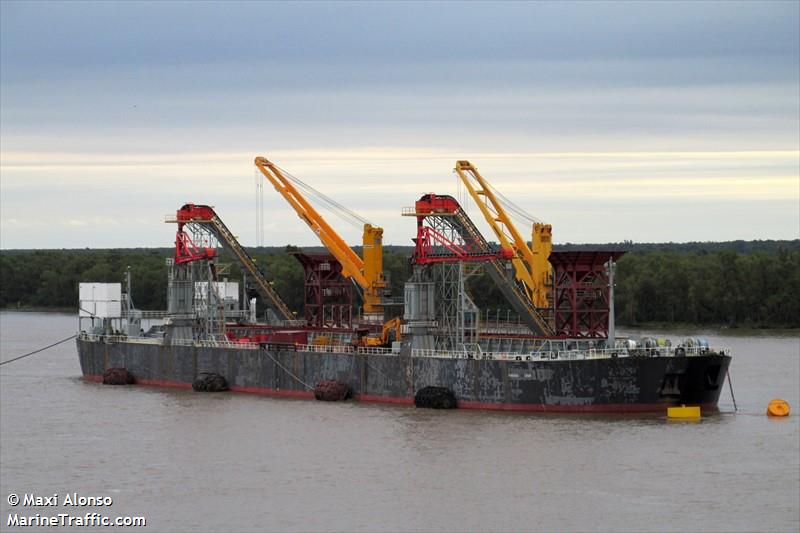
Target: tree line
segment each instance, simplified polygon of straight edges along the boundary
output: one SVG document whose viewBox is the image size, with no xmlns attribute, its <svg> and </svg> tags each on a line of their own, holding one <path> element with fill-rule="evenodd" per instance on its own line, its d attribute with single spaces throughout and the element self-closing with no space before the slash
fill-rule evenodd
<svg viewBox="0 0 800 533">
<path fill-rule="evenodd" d="M 617 322 L 623 325 L 660 324 L 683 324 L 761 327 L 800 327 L 800 241 L 739 241 L 728 243 L 637 244 L 628 242 L 599 245 L 561 245 L 555 249 L 620 249 L 629 251 L 618 262 L 616 290 Z M 141 309 L 162 309 L 166 308 L 167 260 L 172 249 L 63 250 L 5 250 L 0 253 L 0 308 L 76 309 L 79 281 L 121 282 L 129 266 L 131 271 L 134 305 Z M 303 296 L 303 269 L 291 253 L 296 247 L 251 248 L 250 253 L 274 283 L 274 287 L 290 308 L 302 316 Z M 404 284 L 411 272 L 408 260 L 411 247 L 387 246 L 384 250 L 384 269 L 390 279 L 394 297 L 402 297 Z M 509 306 L 485 274 L 473 277 L 470 282 L 473 299 L 480 308 L 506 310 Z M 239 267 L 223 252 L 221 261 L 231 263 L 230 280 L 240 279 Z M 310 251 L 323 251 L 319 248 L 306 248 Z"/>
</svg>

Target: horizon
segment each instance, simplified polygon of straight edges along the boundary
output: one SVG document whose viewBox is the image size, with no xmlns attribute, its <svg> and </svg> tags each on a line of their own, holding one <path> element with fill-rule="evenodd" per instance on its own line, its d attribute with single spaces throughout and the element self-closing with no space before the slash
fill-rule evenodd
<svg viewBox="0 0 800 533">
<path fill-rule="evenodd" d="M 767 239 L 712 241 L 689 241 L 677 242 L 673 241 L 649 242 L 624 241 L 620 242 L 588 242 L 584 243 L 574 242 L 553 242 L 553 248 L 569 246 L 596 246 L 605 247 L 613 245 L 628 246 L 678 246 L 701 245 L 725 245 L 763 243 L 784 243 L 800 245 L 800 238 L 795 239 Z M 135 246 L 104 248 L 81 247 L 73 248 L 1 248 L 0 252 L 25 252 L 48 251 L 103 251 L 126 250 L 173 250 L 174 246 Z M 280 245 L 246 246 L 248 250 L 267 249 L 284 249 L 288 247 L 294 247 L 301 251 L 318 248 L 323 250 L 327 249 L 321 243 L 301 246 L 288 243 Z M 414 248 L 414 244 L 384 244 L 383 248 Z M 500 245 L 496 241 L 486 240 L 491 245 Z M 351 246 L 355 249 L 363 248 L 361 244 Z"/>
</svg>

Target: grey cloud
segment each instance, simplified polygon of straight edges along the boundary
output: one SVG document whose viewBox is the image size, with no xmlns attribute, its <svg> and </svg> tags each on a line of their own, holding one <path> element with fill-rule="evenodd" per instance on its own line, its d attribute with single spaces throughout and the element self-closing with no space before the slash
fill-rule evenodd
<svg viewBox="0 0 800 533">
<path fill-rule="evenodd" d="M 2 2 L 2 62 L 7 73 L 19 69 L 28 73 L 48 69 L 154 64 L 210 64 L 241 61 L 254 65 L 279 63 L 352 64 L 401 64 L 434 61 L 536 59 L 540 60 L 670 58 L 735 56 L 754 62 L 765 56 L 783 57 L 787 65 L 798 57 L 798 4 L 794 2 L 630 2 L 430 3 L 278 3 L 94 2 Z M 453 76 L 481 77 L 480 71 L 453 72 Z"/>
<path fill-rule="evenodd" d="M 226 176 L 192 175 L 199 168 L 143 169 L 149 179 L 167 183 L 154 206 L 152 189 L 136 188 L 136 170 L 114 167 L 105 176 L 77 171 L 60 175 L 62 191 L 80 190 L 70 208 L 51 213 L 52 223 L 36 225 L 34 199 L 42 199 L 58 170 L 3 170 L 3 216 L 16 222 L 2 227 L 4 246 L 162 245 L 162 215 L 179 202 L 204 197 L 226 212 L 237 212 L 232 224 L 248 229 L 253 155 L 352 149 L 356 159 L 371 147 L 393 147 L 413 153 L 429 149 L 449 155 L 445 163 L 412 170 L 434 189 L 454 185 L 449 169 L 454 158 L 505 152 L 680 150 L 799 150 L 800 134 L 800 2 L 375 3 L 0 2 L 0 127 L 4 164 L 17 152 L 38 160 L 65 155 L 165 154 L 246 153 L 230 170 L 241 186 Z M 674 240 L 792 236 L 797 226 L 797 200 L 710 201 L 707 210 L 671 198 L 647 206 L 653 217 L 641 222 L 634 203 L 595 198 L 558 200 L 543 209 L 532 186 L 525 205 L 560 226 L 556 240 Z M 689 161 L 685 167 L 622 168 L 601 161 L 588 169 L 550 165 L 551 173 L 530 171 L 542 162 L 513 161 L 500 170 L 497 158 L 484 166 L 489 175 L 527 185 L 530 179 L 554 188 L 559 180 L 666 177 L 790 176 L 799 172 L 797 161 L 734 159 L 727 163 Z M 153 224 L 124 241 L 91 225 L 60 228 L 58 224 L 78 210 L 88 219 L 114 216 L 119 182 L 127 186 L 125 202 Z M 395 215 L 398 207 L 412 202 L 417 190 L 374 200 L 361 193 L 336 198 L 356 209 L 380 209 L 388 243 L 408 242 L 409 224 Z M 637 221 L 636 234 L 596 229 L 588 213 L 601 205 L 611 225 Z M 370 179 L 397 182 L 397 164 L 383 158 Z M 316 174 L 308 179 L 323 189 L 342 176 L 353 168 L 340 164 L 338 175 Z M 682 222 L 668 225 L 660 222 L 676 212 Z M 762 226 L 747 223 L 739 214 L 766 221 Z M 220 180 L 237 190 L 220 191 Z"/>
</svg>

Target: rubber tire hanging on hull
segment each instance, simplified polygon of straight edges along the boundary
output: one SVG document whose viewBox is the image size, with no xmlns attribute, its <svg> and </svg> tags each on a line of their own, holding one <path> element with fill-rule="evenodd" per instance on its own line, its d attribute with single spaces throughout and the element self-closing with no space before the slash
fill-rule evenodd
<svg viewBox="0 0 800 533">
<path fill-rule="evenodd" d="M 214 373 L 200 373 L 192 384 L 193 391 L 204 392 L 220 392 L 228 390 L 228 385 L 226 379 L 221 375 Z"/>
<path fill-rule="evenodd" d="M 314 388 L 314 395 L 317 400 L 324 401 L 342 401 L 347 399 L 351 396 L 351 392 L 349 386 L 343 382 L 332 380 L 325 380 L 317 383 Z"/>
<path fill-rule="evenodd" d="M 127 385 L 135 383 L 135 377 L 127 369 L 123 368 L 112 367 L 106 370 L 103 375 L 103 384 L 112 385 Z"/>
<path fill-rule="evenodd" d="M 428 386 L 421 389 L 415 394 L 414 399 L 415 406 L 419 408 L 448 409 L 452 409 L 457 407 L 457 401 L 454 392 L 446 387 Z"/>
</svg>

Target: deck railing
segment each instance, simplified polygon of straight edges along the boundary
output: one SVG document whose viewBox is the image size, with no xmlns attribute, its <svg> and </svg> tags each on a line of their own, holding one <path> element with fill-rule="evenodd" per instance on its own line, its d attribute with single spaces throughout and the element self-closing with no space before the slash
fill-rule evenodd
<svg viewBox="0 0 800 533">
<path fill-rule="evenodd" d="M 728 354 L 729 349 L 710 349 L 706 347 L 689 347 L 677 346 L 675 347 L 663 347 L 635 349 L 594 349 L 550 351 L 538 351 L 525 353 L 515 352 L 476 352 L 452 350 L 412 349 L 412 357 L 453 358 L 524 361 L 586 360 L 631 357 L 676 357 L 705 355 L 709 353 Z"/>
<path fill-rule="evenodd" d="M 637 357 L 690 357 L 714 353 L 726 355 L 730 353 L 728 348 L 720 348 L 671 346 L 661 347 L 630 349 L 625 348 L 609 349 L 562 350 L 544 350 L 524 353 L 516 352 L 489 352 L 458 350 L 412 349 L 411 357 L 422 357 L 456 359 L 475 359 L 517 361 L 551 361 L 582 360 Z M 201 347 L 256 350 L 262 348 L 261 344 L 249 342 L 245 343 L 220 340 L 173 339 L 165 343 L 163 338 L 131 337 L 120 335 L 98 335 L 81 332 L 77 338 L 88 341 L 110 343 L 126 343 L 160 345 L 164 344 Z M 291 351 L 317 353 L 351 353 L 369 355 L 399 355 L 394 349 L 379 347 L 357 347 L 349 345 L 323 345 L 266 343 L 262 347 L 272 351 Z"/>
<path fill-rule="evenodd" d="M 82 332 L 78 335 L 79 339 L 92 342 L 144 344 L 159 345 L 171 345 L 237 349 L 249 349 L 256 350 L 261 348 L 261 344 L 249 342 L 234 342 L 223 340 L 213 340 L 173 339 L 166 341 L 162 338 L 140 337 L 120 335 L 99 335 Z M 280 343 L 265 343 L 264 348 L 275 351 L 292 351 L 318 353 L 354 353 L 370 355 L 391 355 L 395 352 L 391 348 L 375 347 L 357 347 L 349 345 L 319 345 Z"/>
</svg>

